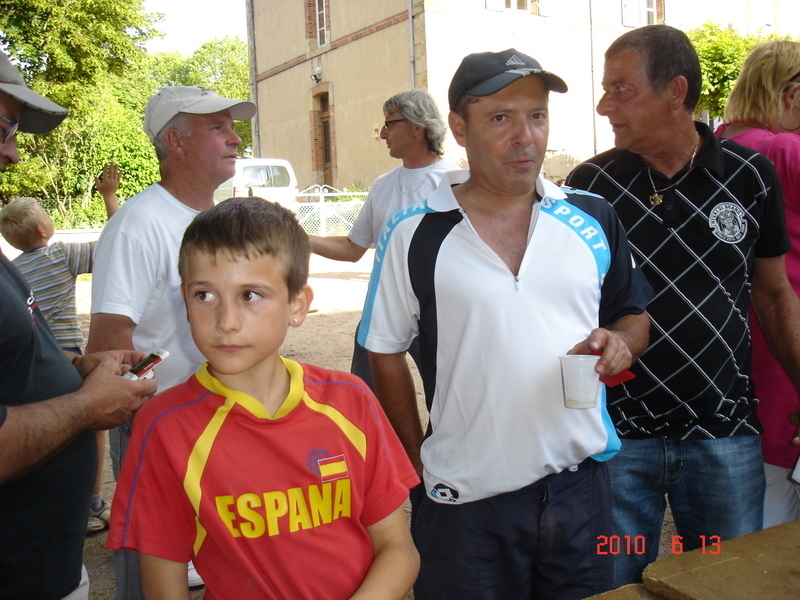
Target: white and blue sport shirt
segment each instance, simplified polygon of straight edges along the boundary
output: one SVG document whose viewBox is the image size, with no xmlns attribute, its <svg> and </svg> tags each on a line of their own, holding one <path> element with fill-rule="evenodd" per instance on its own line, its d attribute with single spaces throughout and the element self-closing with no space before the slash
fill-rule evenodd
<svg viewBox="0 0 800 600">
<path fill-rule="evenodd" d="M 633 262 L 626 237 L 611 206 L 599 196 L 558 187 L 540 177 L 536 185 L 538 198 L 532 216 L 528 245 L 517 277 L 477 234 L 450 188 L 468 179 L 469 171 L 452 171 L 430 198 L 400 211 L 389 221 L 377 245 L 376 258 L 359 334 L 359 342 L 374 353 L 403 352 L 418 334 L 423 362 L 422 376 L 432 425 L 421 449 L 426 491 L 439 502 L 468 502 L 519 489 L 591 457 L 605 461 L 617 452 L 620 444 L 607 413 L 604 388 L 597 407 L 586 411 L 564 408 L 559 358 L 598 326 L 609 325 L 625 315 L 642 313 L 652 291 Z"/>
</svg>

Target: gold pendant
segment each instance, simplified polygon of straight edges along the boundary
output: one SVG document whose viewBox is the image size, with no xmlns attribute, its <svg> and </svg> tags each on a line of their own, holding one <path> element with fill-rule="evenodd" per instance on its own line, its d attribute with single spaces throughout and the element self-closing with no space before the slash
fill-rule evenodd
<svg viewBox="0 0 800 600">
<path fill-rule="evenodd" d="M 649 197 L 649 199 L 651 206 L 657 206 L 661 204 L 663 200 L 663 196 L 659 193 L 655 193 Z"/>
</svg>

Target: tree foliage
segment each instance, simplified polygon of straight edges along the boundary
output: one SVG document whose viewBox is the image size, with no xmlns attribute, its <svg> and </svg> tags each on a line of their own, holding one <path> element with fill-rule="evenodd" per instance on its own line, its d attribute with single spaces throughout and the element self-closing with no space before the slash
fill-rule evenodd
<svg viewBox="0 0 800 600">
<path fill-rule="evenodd" d="M 707 22 L 700 27 L 687 32 L 688 36 L 697 50 L 703 76 L 703 81 L 698 110 L 707 110 L 712 117 L 722 116 L 726 100 L 732 89 L 747 53 L 757 44 L 778 37 L 774 35 L 764 36 L 744 35 L 711 22 Z"/>
<path fill-rule="evenodd" d="M 0 17 L 0 44 L 18 60 L 27 81 L 42 79 L 50 84 L 91 84 L 103 73 L 124 74 L 129 64 L 138 60 L 143 53 L 143 43 L 155 35 L 152 25 L 159 16 L 143 13 L 142 0 L 12 0 L 4 2 Z"/>
<path fill-rule="evenodd" d="M 247 43 L 240 38 L 225 37 L 204 43 L 182 65 L 180 75 L 183 85 L 199 85 L 213 90 L 220 95 L 230 98 L 245 99 L 249 98 L 249 81 Z M 235 126 L 236 132 L 242 139 L 241 152 L 250 149 L 252 145 L 250 122 L 237 122 Z"/>
<path fill-rule="evenodd" d="M 174 52 L 147 55 L 142 49 L 142 42 L 155 34 L 150 27 L 157 16 L 142 14 L 142 0 L 23 0 L 9 3 L 14 6 L 0 15 L 0 39 L 32 88 L 69 109 L 71 114 L 57 129 L 45 135 L 18 135 L 18 145 L 23 159 L 19 165 L 7 168 L 0 180 L 0 201 L 22 194 L 51 201 L 46 206 L 58 227 L 100 226 L 105 220 L 105 209 L 99 194 L 93 191 L 94 178 L 104 163 L 113 160 L 120 165 L 123 175 L 118 195 L 124 200 L 159 179 L 158 165 L 152 145 L 142 130 L 142 120 L 147 100 L 163 85 L 202 85 L 230 98 L 249 98 L 247 46 L 240 38 L 226 38 L 207 42 L 188 58 Z M 237 131 L 244 140 L 239 152 L 248 153 L 251 145 L 250 123 L 237 123 Z"/>
</svg>

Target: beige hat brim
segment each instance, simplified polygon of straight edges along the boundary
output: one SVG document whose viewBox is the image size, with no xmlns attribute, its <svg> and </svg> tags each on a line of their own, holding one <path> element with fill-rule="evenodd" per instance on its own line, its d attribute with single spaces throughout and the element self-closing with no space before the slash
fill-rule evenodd
<svg viewBox="0 0 800 600">
<path fill-rule="evenodd" d="M 244 101 L 229 99 L 218 96 L 208 98 L 184 108 L 180 112 L 192 114 L 212 114 L 228 110 L 233 120 L 247 120 L 252 118 L 256 113 L 256 105 L 249 101 Z"/>
</svg>

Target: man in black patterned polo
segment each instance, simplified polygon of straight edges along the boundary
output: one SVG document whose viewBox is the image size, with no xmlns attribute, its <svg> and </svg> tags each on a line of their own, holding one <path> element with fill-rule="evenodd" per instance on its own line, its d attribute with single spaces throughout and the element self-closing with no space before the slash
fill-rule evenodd
<svg viewBox="0 0 800 600">
<path fill-rule="evenodd" d="M 726 539 L 761 529 L 764 482 L 756 404 L 750 373 L 749 305 L 753 306 L 776 357 L 800 387 L 800 304 L 786 277 L 783 255 L 789 250 L 780 189 L 773 166 L 767 159 L 737 144 L 715 138 L 708 127 L 692 120 L 701 85 L 700 65 L 694 48 L 684 33 L 662 24 L 632 30 L 617 39 L 606 52 L 603 93 L 597 112 L 608 117 L 615 135 L 615 147 L 576 167 L 566 184 L 604 196 L 615 208 L 625 228 L 635 257 L 657 294 L 647 307 L 653 324 L 649 347 L 632 369 L 638 377 L 609 391 L 609 409 L 623 443 L 621 452 L 608 463 L 612 481 L 614 535 L 644 538 L 645 545 L 615 557 L 615 585 L 640 581 L 643 568 L 657 557 L 659 537 L 667 495 L 685 551 L 704 546 L 718 553 Z"/>
</svg>

